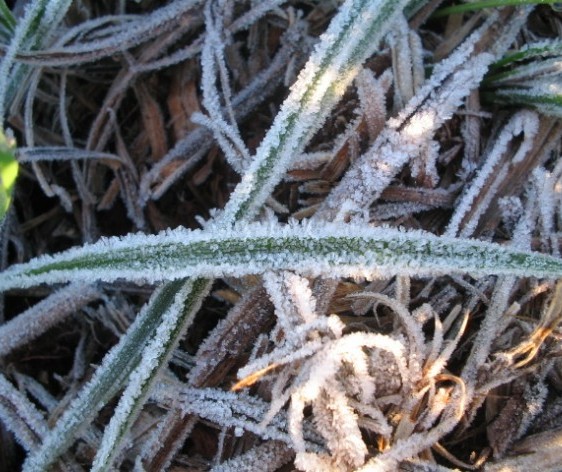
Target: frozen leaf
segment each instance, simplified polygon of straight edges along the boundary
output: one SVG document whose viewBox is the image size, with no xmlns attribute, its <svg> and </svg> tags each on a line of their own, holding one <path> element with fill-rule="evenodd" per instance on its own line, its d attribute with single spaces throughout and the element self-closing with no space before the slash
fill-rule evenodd
<svg viewBox="0 0 562 472">
<path fill-rule="evenodd" d="M 20 392 L 0 373 L 0 419 L 14 434 L 18 442 L 28 451 L 35 449 L 40 441 L 46 434 L 48 429 L 46 421 L 44 417 L 28 399 Z"/>
<path fill-rule="evenodd" d="M 15 61 L 17 55 L 21 52 L 37 49 L 43 43 L 49 40 L 51 34 L 59 25 L 71 4 L 71 0 L 38 0 L 26 6 L 23 17 L 16 25 L 13 35 L 0 64 L 0 120 L 4 120 L 7 112 L 17 92 L 27 80 L 27 73 L 30 67 Z"/>
<path fill-rule="evenodd" d="M 476 227 L 480 217 L 490 203 L 490 198 L 482 199 L 481 195 L 484 187 L 491 177 L 497 174 L 499 164 L 509 151 L 509 146 L 518 136 L 523 135 L 523 140 L 516 152 L 510 157 L 513 162 L 521 160 L 532 147 L 538 128 L 539 122 L 536 114 L 529 111 L 521 111 L 513 116 L 501 131 L 498 137 L 494 141 L 492 147 L 483 158 L 483 165 L 469 187 L 460 198 L 453 215 L 446 230 L 445 234 L 452 236 L 458 234 L 466 237 L 470 236 Z M 487 193 L 494 195 L 491 191 Z"/>
<path fill-rule="evenodd" d="M 100 366 L 90 381 L 85 385 L 59 419 L 54 427 L 45 437 L 41 445 L 33 450 L 24 463 L 23 471 L 33 471 L 44 470 L 51 464 L 75 441 L 78 429 L 86 422 L 91 420 L 97 413 L 121 388 L 126 379 L 139 363 L 142 352 L 147 343 L 153 336 L 160 322 L 161 314 L 167 311 L 174 302 L 177 293 L 183 285 L 181 280 L 168 284 L 155 292 L 149 302 L 141 311 L 132 325 L 116 346 L 105 356 Z M 199 284 L 198 288 L 204 292 L 205 284 Z"/>
<path fill-rule="evenodd" d="M 101 297 L 101 292 L 96 287 L 78 283 L 70 285 L 56 292 L 3 325 L 0 325 L 0 357 L 9 353 L 14 349 L 27 343 L 43 333 L 56 324 L 61 322 L 67 317 L 71 315 L 88 303 Z"/>
<path fill-rule="evenodd" d="M 362 62 L 375 51 L 381 38 L 405 4 L 405 0 L 394 1 L 382 0 L 371 1 L 359 0 L 348 0 L 339 10 L 301 73 L 275 119 L 274 123 L 261 143 L 252 162 L 225 207 L 221 223 L 230 224 L 235 221 L 253 216 L 271 192 L 274 185 L 280 181 L 294 156 L 302 152 L 306 144 L 323 123 L 327 116 L 358 72 Z"/>
<path fill-rule="evenodd" d="M 291 461 L 294 455 L 289 447 L 285 444 L 279 441 L 270 441 L 255 447 L 244 453 L 219 465 L 212 468 L 210 472 L 253 472 L 257 470 L 264 472 L 275 472 L 282 466 Z"/>
<path fill-rule="evenodd" d="M 210 289 L 210 282 L 200 281 L 185 281 L 174 295 L 172 303 L 160 313 L 161 320 L 151 338 L 145 339 L 144 348 L 137 366 L 128 379 L 127 385 L 122 395 L 111 419 L 105 430 L 101 443 L 96 453 L 91 471 L 97 471 L 106 470 L 112 467 L 113 461 L 120 451 L 129 429 L 141 409 L 153 383 L 159 371 L 168 361 L 180 338 L 188 328 L 201 305 L 203 297 L 197 293 L 197 284 L 204 286 L 199 290 L 205 293 Z"/>
<path fill-rule="evenodd" d="M 322 207 L 332 219 L 337 211 L 341 213 L 343 208 L 360 210 L 369 206 L 382 192 L 407 161 L 414 159 L 424 150 L 438 128 L 452 115 L 472 89 L 477 87 L 494 56 L 487 53 L 473 55 L 474 45 L 489 25 L 476 32 L 469 38 L 447 59 L 437 64 L 431 76 L 398 116 L 388 121 L 387 125 L 366 154 L 356 161 L 323 203 Z"/>
<path fill-rule="evenodd" d="M 223 229 L 188 230 L 180 228 L 155 235 L 134 234 L 118 238 L 103 239 L 97 243 L 69 250 L 54 256 L 43 256 L 24 264 L 12 266 L 0 274 L 0 290 L 31 286 L 43 283 L 56 283 L 72 281 L 94 282 L 98 280 L 113 281 L 121 278 L 150 283 L 187 277 L 218 277 L 257 274 L 272 270 L 291 270 L 307 276 L 383 278 L 399 274 L 417 276 L 458 273 L 467 273 L 475 275 L 504 274 L 556 278 L 562 275 L 562 261 L 544 254 L 512 250 L 491 243 L 437 236 L 424 232 L 331 223 L 281 225 L 252 223 Z"/>
</svg>

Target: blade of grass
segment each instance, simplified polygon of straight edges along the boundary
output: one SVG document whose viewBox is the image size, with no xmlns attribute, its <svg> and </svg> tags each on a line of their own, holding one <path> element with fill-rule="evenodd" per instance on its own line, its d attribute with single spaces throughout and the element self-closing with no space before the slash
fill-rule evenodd
<svg viewBox="0 0 562 472">
<path fill-rule="evenodd" d="M 499 8 L 509 6 L 534 5 L 544 4 L 553 5 L 560 2 L 554 0 L 486 0 L 480 1 L 471 2 L 444 8 L 438 10 L 431 16 L 434 18 L 438 18 L 450 15 L 476 11 L 488 8 Z"/>
<path fill-rule="evenodd" d="M 494 63 L 490 68 L 494 71 L 511 63 L 516 62 L 523 61 L 539 57 L 557 56 L 562 55 L 562 41 L 558 40 L 548 40 L 529 44 L 518 51 L 505 55 L 502 59 Z"/>
<path fill-rule="evenodd" d="M 27 5 L 22 19 L 16 24 L 12 39 L 0 65 L 0 118 L 4 120 L 6 112 L 17 93 L 25 83 L 29 67 L 20 63 L 15 63 L 15 57 L 21 51 L 27 51 L 37 49 L 50 37 L 50 33 L 60 24 L 73 0 L 37 0 Z"/>
<path fill-rule="evenodd" d="M 10 9 L 6 4 L 4 0 L 0 0 L 0 24 L 5 27 L 8 33 L 13 34 L 16 26 L 16 21 Z"/>
<path fill-rule="evenodd" d="M 529 88 L 501 88 L 492 92 L 486 92 L 481 95 L 486 100 L 498 103 L 510 105 L 526 106 L 534 108 L 545 115 L 562 118 L 562 88 L 556 83 L 545 83 L 537 82 Z"/>
<path fill-rule="evenodd" d="M 161 322 L 149 342 L 145 343 L 140 362 L 130 378 L 126 388 L 110 422 L 106 429 L 91 470 L 95 472 L 109 470 L 115 457 L 120 452 L 120 445 L 144 403 L 161 366 L 165 365 L 169 359 L 179 340 L 191 324 L 202 303 L 204 296 L 209 290 L 212 282 L 204 279 L 197 279 L 192 282 L 184 280 L 181 287 L 176 293 L 173 302 L 161 316 Z"/>
<path fill-rule="evenodd" d="M 78 430 L 85 422 L 90 422 L 97 413 L 122 387 L 129 374 L 133 371 L 141 358 L 141 354 L 148 340 L 152 338 L 161 320 L 162 313 L 167 312 L 174 303 L 177 293 L 187 284 L 182 279 L 167 284 L 155 292 L 124 336 L 120 340 L 118 344 L 106 355 L 93 377 L 83 389 L 58 421 L 55 426 L 46 436 L 40 447 L 33 449 L 24 464 L 23 471 L 44 471 L 71 445 L 75 438 Z"/>
<path fill-rule="evenodd" d="M 425 232 L 332 223 L 284 226 L 249 223 L 232 229 L 196 230 L 192 231 L 181 228 L 156 235 L 136 235 L 107 239 L 95 244 L 73 249 L 54 256 L 44 256 L 28 263 L 13 266 L 0 274 L 0 291 L 44 283 L 112 281 L 122 278 L 139 282 L 154 282 L 191 277 L 218 277 L 257 274 L 269 270 L 292 270 L 312 276 L 359 276 L 374 277 L 399 275 L 428 275 L 448 273 L 468 273 L 477 275 L 506 274 L 542 277 L 562 277 L 562 261 L 543 254 L 512 251 L 495 244 L 466 239 L 438 237 Z"/>
<path fill-rule="evenodd" d="M 284 102 L 269 131 L 257 150 L 252 163 L 236 188 L 217 223 L 229 225 L 237 221 L 253 217 L 287 169 L 293 156 L 300 154 L 306 144 L 323 123 L 330 111 L 339 100 L 365 60 L 375 52 L 379 41 L 392 24 L 393 20 L 407 2 L 403 0 L 379 0 L 375 1 L 355 0 L 346 2 L 332 22 L 293 87 L 289 96 Z"/>
</svg>

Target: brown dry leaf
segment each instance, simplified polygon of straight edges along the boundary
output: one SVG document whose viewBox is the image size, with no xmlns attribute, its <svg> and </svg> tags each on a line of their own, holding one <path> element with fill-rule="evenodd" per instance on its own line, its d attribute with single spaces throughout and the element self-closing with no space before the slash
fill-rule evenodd
<svg viewBox="0 0 562 472">
<path fill-rule="evenodd" d="M 144 131 L 148 138 L 151 150 L 151 157 L 153 161 L 159 161 L 168 151 L 168 145 L 164 120 L 161 108 L 150 92 L 146 84 L 141 82 L 135 86 L 136 95 L 139 103 Z"/>
<path fill-rule="evenodd" d="M 190 63 L 187 63 L 178 68 L 177 72 L 172 77 L 169 93 L 167 99 L 167 105 L 170 115 L 174 136 L 174 140 L 177 141 L 185 137 L 187 134 L 198 126 L 191 122 L 190 118 L 193 113 L 201 111 L 199 99 L 193 71 L 194 66 Z"/>
</svg>

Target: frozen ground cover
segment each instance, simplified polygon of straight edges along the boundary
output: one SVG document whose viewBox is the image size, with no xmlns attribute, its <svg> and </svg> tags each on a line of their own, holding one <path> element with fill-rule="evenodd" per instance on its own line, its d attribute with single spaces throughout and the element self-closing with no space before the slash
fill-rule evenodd
<svg viewBox="0 0 562 472">
<path fill-rule="evenodd" d="M 458 3 L 420 0 L 267 1 L 225 0 L 82 2 L 39 0 L 10 8 L 0 0 L 0 106 L 6 143 L 3 147 L 0 295 L 0 470 L 175 470 L 432 471 L 455 470 L 556 470 L 560 461 L 562 370 L 560 342 L 562 311 L 560 240 L 562 171 L 561 50 L 562 17 L 556 2 L 487 1 Z"/>
</svg>

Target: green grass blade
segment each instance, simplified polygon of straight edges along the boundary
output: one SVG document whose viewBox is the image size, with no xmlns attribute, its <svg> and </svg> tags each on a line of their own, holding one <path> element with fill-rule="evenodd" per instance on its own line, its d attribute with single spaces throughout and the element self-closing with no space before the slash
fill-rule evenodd
<svg viewBox="0 0 562 472">
<path fill-rule="evenodd" d="M 406 0 L 349 0 L 340 9 L 340 13 L 336 16 L 291 90 L 273 124 L 258 149 L 252 163 L 236 188 L 220 217 L 220 224 L 229 224 L 254 216 L 284 174 L 293 156 L 298 155 L 312 136 L 320 127 L 331 110 L 339 100 L 365 60 L 376 51 L 379 41 L 392 25 L 393 20 L 406 4 Z"/>
<path fill-rule="evenodd" d="M 50 36 L 51 32 L 60 24 L 73 0 L 36 0 L 28 4 L 25 10 L 23 18 L 17 22 L 11 41 L 0 65 L 0 119 L 4 120 L 6 112 L 25 80 L 30 67 L 15 62 L 16 55 L 20 52 L 38 49 Z"/>
<path fill-rule="evenodd" d="M 152 338 L 143 344 L 144 347 L 140 363 L 131 376 L 112 418 L 106 429 L 91 470 L 95 472 L 110 470 L 115 456 L 119 453 L 121 444 L 145 401 L 161 367 L 167 363 L 180 338 L 188 329 L 210 288 L 211 282 L 203 279 L 198 279 L 192 282 L 187 282 L 177 291 L 173 302 L 161 316 L 161 322 Z"/>
<path fill-rule="evenodd" d="M 501 88 L 491 92 L 481 94 L 485 100 L 501 104 L 523 106 L 534 108 L 538 111 L 546 115 L 558 118 L 562 118 L 562 87 L 557 83 L 545 84 L 540 82 L 529 88 Z"/>
<path fill-rule="evenodd" d="M 140 282 L 155 282 L 190 277 L 210 277 L 237 276 L 262 273 L 269 270 L 293 270 L 307 275 L 332 277 L 347 276 L 386 277 L 396 275 L 426 275 L 470 273 L 475 275 L 502 274 L 543 277 L 562 277 L 562 261 L 544 254 L 513 251 L 494 244 L 470 240 L 439 237 L 423 232 L 326 223 L 324 224 L 284 226 L 276 225 L 247 224 L 243 227 L 192 231 L 181 228 L 156 235 L 134 235 L 104 240 L 95 244 L 73 249 L 55 256 L 42 257 L 28 263 L 14 266 L 0 274 L 0 291 L 45 283 L 57 283 L 71 281 L 93 282 L 99 280 L 108 282 L 123 278 Z"/>
<path fill-rule="evenodd" d="M 16 26 L 16 21 L 11 11 L 6 4 L 4 0 L 0 0 L 0 23 L 7 31 L 11 35 L 13 34 Z"/>
<path fill-rule="evenodd" d="M 118 343 L 105 357 L 91 380 L 82 390 L 46 437 L 43 443 L 29 455 L 25 462 L 23 470 L 29 472 L 45 471 L 72 443 L 76 438 L 76 433 L 83 423 L 91 421 L 97 413 L 122 387 L 127 377 L 134 369 L 140 360 L 142 351 L 150 339 L 152 339 L 161 321 L 161 316 L 174 304 L 177 293 L 187 284 L 182 279 L 167 284 L 153 294 L 150 301 L 142 310 L 127 332 Z"/>
<path fill-rule="evenodd" d="M 437 18 L 450 15 L 476 11 L 488 8 L 498 8 L 510 6 L 535 5 L 545 4 L 552 5 L 559 3 L 557 0 L 482 0 L 484 1 L 479 1 L 464 3 L 462 4 L 444 8 L 437 10 L 432 16 L 433 18 Z"/>
<path fill-rule="evenodd" d="M 553 56 L 562 56 L 562 40 L 548 40 L 535 43 L 531 43 L 517 51 L 507 54 L 500 60 L 496 62 L 491 66 L 491 70 L 496 70 L 512 63 L 515 62 L 525 61 L 536 58 L 541 58 Z"/>
<path fill-rule="evenodd" d="M 410 0 L 404 9 L 404 14 L 406 18 L 410 18 L 415 15 L 418 11 L 428 3 L 428 0 Z"/>
<path fill-rule="evenodd" d="M 0 130 L 0 222 L 4 219 L 9 207 L 14 189 L 19 167 L 14 155 L 15 144 L 12 139 L 8 139 L 2 130 Z"/>
</svg>

